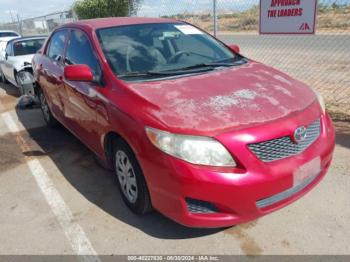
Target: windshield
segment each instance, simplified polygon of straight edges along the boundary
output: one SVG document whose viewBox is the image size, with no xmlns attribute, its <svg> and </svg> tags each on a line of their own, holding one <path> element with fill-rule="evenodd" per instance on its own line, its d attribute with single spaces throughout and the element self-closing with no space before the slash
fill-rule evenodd
<svg viewBox="0 0 350 262">
<path fill-rule="evenodd" d="M 40 49 L 43 44 L 45 40 L 46 39 L 29 39 L 31 40 L 19 41 L 14 43 L 13 46 L 14 56 L 18 56 L 34 54 Z"/>
<path fill-rule="evenodd" d="M 178 74 L 208 70 L 213 66 L 225 66 L 229 65 L 241 57 L 232 53 L 229 49 L 209 35 L 198 29 L 190 25 L 183 23 L 160 23 L 158 24 L 146 24 L 122 26 L 117 27 L 98 29 L 97 35 L 106 58 L 112 70 L 121 78 L 127 79 L 131 77 L 137 77 L 142 78 L 151 76 L 153 77 Z"/>
<path fill-rule="evenodd" d="M 13 32 L 0 32 L 0 37 L 15 37 L 19 36 L 17 33 Z"/>
</svg>

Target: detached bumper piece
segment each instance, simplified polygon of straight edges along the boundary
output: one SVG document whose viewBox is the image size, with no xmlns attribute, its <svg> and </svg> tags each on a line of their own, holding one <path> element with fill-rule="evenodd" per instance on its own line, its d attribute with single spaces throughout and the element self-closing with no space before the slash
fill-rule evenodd
<svg viewBox="0 0 350 262">
<path fill-rule="evenodd" d="M 19 72 L 18 73 L 18 78 L 17 78 L 19 83 L 18 84 L 20 91 L 21 95 L 25 95 L 34 96 L 34 86 L 33 81 L 34 83 L 33 76 L 30 72 L 26 71 L 21 71 Z"/>
</svg>

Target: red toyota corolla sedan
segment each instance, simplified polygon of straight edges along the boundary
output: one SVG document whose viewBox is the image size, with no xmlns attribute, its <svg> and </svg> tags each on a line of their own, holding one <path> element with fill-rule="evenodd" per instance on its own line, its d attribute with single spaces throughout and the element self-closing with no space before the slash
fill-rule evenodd
<svg viewBox="0 0 350 262">
<path fill-rule="evenodd" d="M 107 167 L 114 169 L 122 197 L 128 207 L 137 214 L 144 214 L 154 208 L 166 216 L 184 225 L 192 227 L 224 227 L 248 221 L 283 207 L 299 198 L 310 190 L 324 177 L 331 162 L 334 145 L 334 129 L 321 96 L 304 84 L 272 68 L 246 58 L 240 54 L 237 46 L 227 46 L 201 30 L 187 23 L 168 19 L 136 18 L 108 18 L 70 23 L 56 29 L 33 60 L 36 88 L 45 120 L 49 126 L 55 126 L 59 122 L 73 133 L 100 158 Z"/>
</svg>

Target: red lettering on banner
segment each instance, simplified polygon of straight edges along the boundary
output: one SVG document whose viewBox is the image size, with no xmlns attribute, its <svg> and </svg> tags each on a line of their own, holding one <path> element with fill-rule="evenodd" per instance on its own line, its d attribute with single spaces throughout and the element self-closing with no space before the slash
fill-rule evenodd
<svg viewBox="0 0 350 262">
<path fill-rule="evenodd" d="M 301 8 L 295 8 L 293 9 L 288 9 L 272 10 L 268 10 L 268 16 L 269 18 L 274 17 L 287 17 L 298 16 L 302 16 L 303 14 L 303 9 Z"/>
<path fill-rule="evenodd" d="M 271 7 L 275 7 L 286 6 L 300 5 L 300 0 L 272 0 L 271 3 Z"/>
<path fill-rule="evenodd" d="M 302 16 L 303 14 L 303 9 L 301 8 L 294 8 L 274 9 L 272 8 L 280 7 L 296 6 L 300 5 L 300 0 L 271 0 L 271 9 L 268 10 L 268 17 L 285 17 L 298 16 Z"/>
</svg>

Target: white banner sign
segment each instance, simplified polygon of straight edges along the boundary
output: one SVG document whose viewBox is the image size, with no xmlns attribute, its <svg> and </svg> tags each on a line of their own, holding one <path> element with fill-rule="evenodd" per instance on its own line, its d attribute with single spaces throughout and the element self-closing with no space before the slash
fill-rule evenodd
<svg viewBox="0 0 350 262">
<path fill-rule="evenodd" d="M 260 0 L 260 34 L 315 34 L 315 25 L 317 5 L 317 0 Z"/>
</svg>

